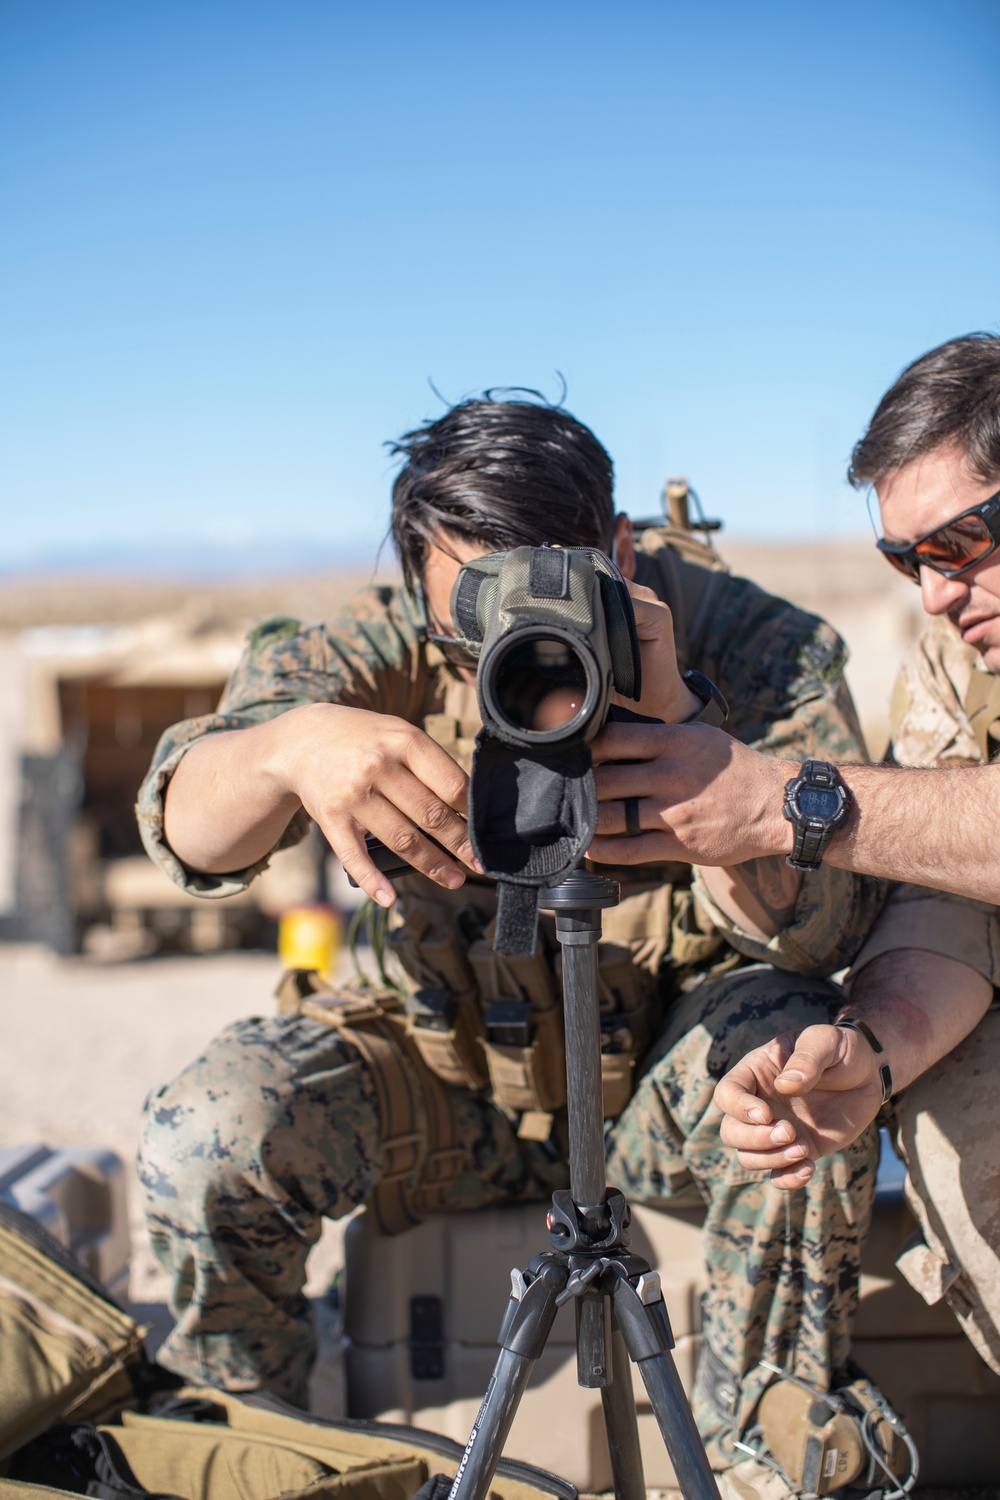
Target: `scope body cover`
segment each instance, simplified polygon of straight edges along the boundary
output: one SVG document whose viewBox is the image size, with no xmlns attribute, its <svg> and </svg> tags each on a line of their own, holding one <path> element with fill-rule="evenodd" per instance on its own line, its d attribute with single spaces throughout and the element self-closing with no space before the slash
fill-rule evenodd
<svg viewBox="0 0 1000 1500">
<path fill-rule="evenodd" d="M 461 568 L 450 598 L 457 637 L 478 660 L 477 691 L 483 723 L 502 740 L 523 745 L 552 746 L 574 739 L 591 740 L 606 719 L 612 687 L 625 697 L 638 699 L 641 692 L 641 664 L 632 604 L 624 578 L 610 558 L 595 549 L 522 547 L 472 560 Z M 554 708 L 551 699 L 560 693 L 566 701 L 562 708 Z"/>
<path fill-rule="evenodd" d="M 631 600 L 623 577 L 608 557 L 592 549 L 521 548 L 476 559 L 462 566 L 451 595 L 451 610 L 458 638 L 478 658 L 477 691 L 483 727 L 477 737 L 469 795 L 470 842 L 486 873 L 499 881 L 495 950 L 514 956 L 532 953 L 536 937 L 538 888 L 560 881 L 580 864 L 596 832 L 597 802 L 589 743 L 607 717 L 612 689 L 636 699 L 641 690 L 639 649 Z"/>
</svg>

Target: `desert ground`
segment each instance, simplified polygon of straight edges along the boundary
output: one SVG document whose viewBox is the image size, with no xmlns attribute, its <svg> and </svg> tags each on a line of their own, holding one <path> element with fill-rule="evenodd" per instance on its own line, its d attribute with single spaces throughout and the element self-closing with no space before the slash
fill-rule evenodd
<svg viewBox="0 0 1000 1500">
<path fill-rule="evenodd" d="M 0 1052 L 0 1146 L 36 1140 L 51 1147 L 81 1145 L 110 1147 L 124 1160 L 129 1174 L 133 1250 L 131 1299 L 147 1307 L 162 1302 L 166 1284 L 146 1248 L 144 1224 L 136 1200 L 133 1167 L 142 1105 L 151 1088 L 176 1076 L 225 1025 L 243 1015 L 271 1013 L 279 968 L 276 955 L 254 952 L 165 957 L 138 962 L 105 964 L 87 959 L 58 959 L 41 947 L 24 944 L 0 944 L 0 1010 L 3 1016 L 4 1045 Z"/>
</svg>

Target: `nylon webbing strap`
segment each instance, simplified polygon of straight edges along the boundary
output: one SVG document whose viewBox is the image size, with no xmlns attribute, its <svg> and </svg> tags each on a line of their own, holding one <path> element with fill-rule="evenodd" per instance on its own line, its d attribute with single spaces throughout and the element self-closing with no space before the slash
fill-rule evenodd
<svg viewBox="0 0 1000 1500">
<path fill-rule="evenodd" d="M 494 946 L 497 952 L 512 957 L 530 957 L 535 949 L 537 934 L 539 889 L 533 886 L 526 886 L 507 881 L 499 880 L 497 890 L 498 902 Z"/>
<path fill-rule="evenodd" d="M 301 1012 L 335 1025 L 340 1033 L 362 1055 L 374 1083 L 381 1129 L 382 1175 L 368 1202 L 380 1233 L 393 1234 L 412 1227 L 421 1220 L 411 1206 L 407 1185 L 415 1179 L 423 1163 L 427 1148 L 426 1132 L 420 1128 L 418 1105 L 411 1075 L 404 1062 L 402 1048 L 381 1028 L 382 1017 L 377 1015 L 336 1018 L 329 1014 L 332 1008 L 316 1002 L 304 1002 Z"/>
<path fill-rule="evenodd" d="M 429 1070 L 407 1034 L 405 1014 L 387 1009 L 383 999 L 398 1007 L 397 996 L 368 996 L 363 992 L 339 994 L 311 971 L 295 971 L 284 977 L 278 993 L 280 1006 L 333 1026 L 361 1056 L 374 1083 L 380 1126 L 383 1172 L 379 1183 L 367 1201 L 380 1233 L 395 1234 L 412 1227 L 446 1204 L 447 1193 L 465 1165 L 457 1117 L 450 1095 Z"/>
<path fill-rule="evenodd" d="M 463 1169 L 465 1157 L 460 1138 L 458 1119 L 450 1093 L 428 1067 L 409 1034 L 404 1013 L 382 1015 L 378 1024 L 379 1046 L 392 1053 L 394 1066 L 398 1067 L 400 1058 L 409 1064 L 408 1079 L 416 1084 L 419 1103 L 423 1104 L 426 1121 L 426 1132 L 422 1139 L 423 1152 L 415 1189 L 408 1186 L 410 1174 L 401 1175 L 395 1186 L 409 1224 L 419 1222 L 430 1213 L 444 1210 L 447 1193 Z M 383 1210 L 387 1226 L 381 1232 L 396 1232 L 391 1226 L 394 1217 Z"/>
<path fill-rule="evenodd" d="M 564 550 L 552 548 L 532 548 L 530 561 L 528 591 L 530 597 L 564 599 L 569 597 L 569 554 Z"/>
<path fill-rule="evenodd" d="M 483 575 L 471 572 L 463 572 L 453 607 L 455 622 L 466 639 L 482 640 L 482 633 L 477 618 L 477 601 L 480 588 L 484 581 Z"/>
</svg>

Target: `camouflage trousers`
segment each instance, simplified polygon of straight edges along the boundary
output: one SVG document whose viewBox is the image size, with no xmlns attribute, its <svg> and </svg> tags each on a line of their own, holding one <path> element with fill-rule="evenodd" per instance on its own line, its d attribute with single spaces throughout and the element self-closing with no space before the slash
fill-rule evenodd
<svg viewBox="0 0 1000 1500">
<path fill-rule="evenodd" d="M 286 1015 L 247 1019 L 230 1026 L 175 1082 L 154 1091 L 147 1102 L 139 1165 L 154 1253 L 172 1277 L 171 1306 L 177 1322 L 158 1358 L 184 1377 L 239 1390 L 266 1388 L 302 1405 L 315 1346 L 304 1285 L 307 1253 L 319 1236 L 322 1217 L 341 1217 L 363 1202 L 380 1178 L 380 1129 L 373 1082 L 357 1051 L 321 1021 Z M 707 1206 L 703 1245 L 709 1280 L 703 1327 L 713 1356 L 695 1399 L 696 1416 L 706 1441 L 747 1419 L 770 1376 L 759 1367 L 766 1359 L 823 1388 L 848 1358 L 857 1295 L 860 1249 L 869 1225 L 877 1163 L 877 1135 L 874 1126 L 846 1151 L 823 1160 L 805 1190 L 785 1195 L 743 1168 L 721 1143 L 713 1091 L 718 1078 L 747 1051 L 787 1029 L 829 1020 L 842 998 L 835 986 L 757 966 L 702 984 L 677 1000 L 629 1104 L 607 1135 L 608 1180 L 638 1200 L 682 1204 L 701 1197 Z M 545 1197 L 568 1180 L 567 1166 L 544 1146 L 519 1139 L 508 1119 L 487 1098 L 455 1090 L 466 1163 L 450 1194 L 455 1211 Z M 711 1451 L 721 1466 L 738 1456 Z"/>
</svg>

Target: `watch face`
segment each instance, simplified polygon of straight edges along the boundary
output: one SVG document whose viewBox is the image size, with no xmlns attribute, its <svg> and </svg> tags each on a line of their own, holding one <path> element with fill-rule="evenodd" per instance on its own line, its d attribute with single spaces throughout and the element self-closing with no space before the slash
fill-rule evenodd
<svg viewBox="0 0 1000 1500">
<path fill-rule="evenodd" d="M 835 817 L 841 805 L 841 800 L 837 790 L 811 787 L 800 787 L 797 792 L 796 801 L 800 815 L 827 821 Z"/>
</svg>

